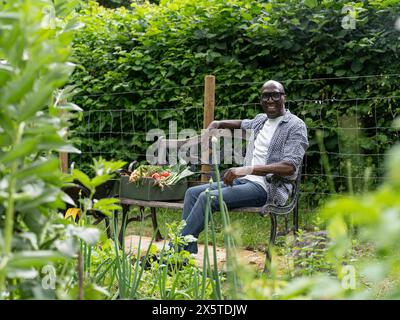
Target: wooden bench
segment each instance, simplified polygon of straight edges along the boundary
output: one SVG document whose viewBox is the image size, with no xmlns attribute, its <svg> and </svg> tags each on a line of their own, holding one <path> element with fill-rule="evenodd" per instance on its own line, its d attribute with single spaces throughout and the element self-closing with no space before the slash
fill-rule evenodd
<svg viewBox="0 0 400 320">
<path fill-rule="evenodd" d="M 296 180 L 291 181 L 276 175 L 267 175 L 267 181 L 272 184 L 272 194 L 269 196 L 268 201 L 263 207 L 251 207 L 231 209 L 228 212 L 242 212 L 259 213 L 262 217 L 269 216 L 271 220 L 270 238 L 266 252 L 266 258 L 271 262 L 270 247 L 275 244 L 277 234 L 277 216 L 284 216 L 285 220 L 285 229 L 284 233 L 288 233 L 288 216 L 293 211 L 293 228 L 291 228 L 295 234 L 298 230 L 298 209 L 299 191 L 301 179 L 301 167 L 298 176 Z M 157 209 L 160 208 L 164 209 L 183 210 L 183 201 L 172 202 L 158 201 L 149 201 L 121 198 L 120 202 L 123 208 L 122 213 L 122 222 L 118 237 L 121 245 L 122 245 L 126 228 L 129 223 L 135 221 L 140 221 L 145 219 L 151 217 L 153 228 L 156 233 L 156 241 L 162 240 L 163 238 L 158 228 L 157 217 Z M 175 140 L 168 140 L 160 137 L 158 144 L 159 156 L 158 162 L 162 164 L 170 145 L 173 145 L 179 148 L 184 142 L 187 146 L 191 143 L 195 144 L 202 140 L 198 137 L 194 137 L 189 139 Z M 293 190 L 292 194 L 286 205 L 282 206 L 275 205 L 274 194 L 277 185 L 284 182 L 292 184 Z M 139 206 L 140 214 L 134 217 L 128 217 L 129 210 L 130 206 Z M 150 215 L 145 213 L 145 208 L 150 208 Z M 220 132 L 219 137 L 225 134 Z M 204 159 L 204 153 L 201 158 Z"/>
<path fill-rule="evenodd" d="M 123 226 L 120 230 L 119 235 L 119 240 L 122 244 L 122 238 L 125 231 L 126 226 L 131 222 L 136 221 L 141 221 L 147 218 L 151 217 L 154 231 L 156 234 L 155 240 L 157 241 L 164 240 L 158 228 L 157 215 L 157 208 L 176 210 L 183 210 L 183 201 L 176 202 L 156 201 L 150 201 L 131 199 L 124 198 L 120 198 L 120 202 L 123 208 L 122 216 Z M 262 208 L 263 207 L 250 207 L 246 208 L 239 208 L 228 210 L 234 212 L 247 212 L 260 213 Z M 140 214 L 134 217 L 128 218 L 129 208 L 131 206 L 135 206 L 139 207 Z M 145 208 L 150 208 L 151 213 L 147 215 L 145 213 Z"/>
<path fill-rule="evenodd" d="M 285 206 L 278 206 L 270 202 L 266 203 L 263 207 L 246 207 L 231 209 L 228 212 L 240 212 L 259 213 L 262 217 L 269 216 L 271 220 L 270 239 L 266 251 L 266 262 L 271 263 L 271 248 L 275 243 L 276 238 L 278 234 L 277 229 L 277 220 L 278 216 L 283 216 L 285 219 L 285 229 L 283 234 L 287 234 L 290 230 L 288 228 L 288 217 L 291 212 L 293 212 L 293 226 L 292 230 L 295 235 L 298 230 L 298 205 L 300 180 L 301 174 L 299 173 L 298 177 L 293 184 L 294 191 L 290 200 Z M 156 233 L 156 241 L 162 240 L 163 238 L 158 227 L 157 216 L 157 208 L 176 210 L 183 210 L 183 201 L 177 202 L 149 201 L 121 198 L 120 202 L 123 208 L 122 215 L 122 222 L 118 238 L 121 246 L 122 246 L 126 228 L 129 223 L 135 221 L 141 221 L 151 216 L 153 228 Z M 130 206 L 139 206 L 140 214 L 134 217 L 128 217 L 129 210 Z M 145 209 L 150 207 L 150 214 L 145 215 Z"/>
</svg>

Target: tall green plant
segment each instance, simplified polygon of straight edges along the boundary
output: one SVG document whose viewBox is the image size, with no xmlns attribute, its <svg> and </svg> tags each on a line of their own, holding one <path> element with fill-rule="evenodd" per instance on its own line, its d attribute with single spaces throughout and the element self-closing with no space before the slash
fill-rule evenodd
<svg viewBox="0 0 400 320">
<path fill-rule="evenodd" d="M 218 202 L 223 222 L 224 230 L 224 240 L 227 258 L 227 277 L 229 288 L 229 298 L 236 299 L 239 292 L 239 289 L 237 273 L 237 255 L 232 227 L 230 223 L 229 214 L 227 207 L 223 200 L 220 177 L 217 159 L 217 139 L 213 136 L 211 140 L 212 144 L 213 163 L 215 163 L 215 170 L 218 194 Z M 217 265 L 216 246 L 215 232 L 213 226 L 213 218 L 211 214 L 211 204 L 210 200 L 207 200 L 207 207 L 206 216 L 210 215 L 212 230 L 213 242 L 214 264 L 214 270 L 213 277 L 215 281 L 215 290 L 217 298 L 222 299 L 221 284 L 220 276 L 218 273 Z M 208 228 L 207 224 L 204 228 Z M 209 192 L 207 197 L 210 197 Z"/>
<path fill-rule="evenodd" d="M 14 293 L 10 288 L 7 278 L 17 280 L 26 278 L 39 280 L 37 270 L 33 268 L 60 260 L 63 256 L 56 251 L 53 244 L 60 231 L 56 231 L 57 210 L 65 206 L 64 201 L 68 201 L 61 190 L 63 182 L 56 151 L 79 152 L 76 148 L 67 143 L 66 130 L 69 125 L 70 115 L 61 116 L 62 109 L 73 110 L 79 109 L 75 105 L 63 102 L 63 90 L 55 94 L 55 90 L 64 85 L 74 69 L 74 65 L 70 63 L 72 32 L 75 26 L 72 20 L 67 25 L 58 25 L 56 18 L 68 14 L 76 2 L 60 0 L 54 1 L 17 0 L 1 2 L 0 7 L 0 219 L 0 298 L 8 294 L 12 298 Z M 20 239 L 32 239 L 27 243 Z"/>
</svg>

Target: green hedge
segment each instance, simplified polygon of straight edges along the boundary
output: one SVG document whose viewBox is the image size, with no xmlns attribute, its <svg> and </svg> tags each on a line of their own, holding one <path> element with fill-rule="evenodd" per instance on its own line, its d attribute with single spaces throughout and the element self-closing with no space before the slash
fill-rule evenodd
<svg viewBox="0 0 400 320">
<path fill-rule="evenodd" d="M 168 120 L 178 120 L 178 127 L 200 129 L 202 123 L 203 87 L 204 75 L 211 74 L 216 75 L 216 119 L 253 117 L 258 112 L 259 88 L 266 79 L 281 80 L 285 85 L 291 111 L 303 118 L 309 128 L 310 146 L 306 162 L 305 192 L 326 192 L 328 184 L 324 176 L 318 177 L 321 172 L 321 162 L 316 135 L 316 129 L 323 129 L 325 144 L 334 175 L 343 176 L 347 173 L 346 160 L 352 160 L 352 176 L 362 176 L 367 165 L 372 168 L 372 176 L 379 176 L 383 167 L 383 154 L 397 139 L 397 133 L 390 128 L 394 117 L 398 114 L 399 78 L 399 32 L 394 28 L 400 1 L 369 1 L 353 4 L 356 17 L 356 29 L 343 29 L 342 22 L 347 15 L 341 11 L 348 1 L 306 1 L 300 6 L 299 1 L 201 0 L 175 0 L 152 4 L 135 5 L 130 9 L 109 10 L 92 3 L 79 9 L 80 20 L 87 25 L 77 32 L 74 44 L 76 62 L 79 64 L 71 80 L 81 91 L 73 100 L 86 111 L 82 123 L 77 123 L 73 135 L 76 143 L 85 153 L 74 160 L 82 164 L 91 162 L 90 157 L 106 152 L 105 157 L 127 160 L 143 160 L 147 145 L 144 134 L 150 128 L 168 129 Z M 346 190 L 346 179 L 338 177 L 335 181 L 337 190 Z M 356 189 L 362 188 L 362 179 L 353 179 Z M 104 112 L 104 110 L 126 110 L 130 112 Z M 395 96 L 390 99 L 375 99 L 388 96 Z M 313 199 L 318 200 L 320 196 L 316 194 Z M 358 130 L 353 127 L 366 128 Z"/>
</svg>

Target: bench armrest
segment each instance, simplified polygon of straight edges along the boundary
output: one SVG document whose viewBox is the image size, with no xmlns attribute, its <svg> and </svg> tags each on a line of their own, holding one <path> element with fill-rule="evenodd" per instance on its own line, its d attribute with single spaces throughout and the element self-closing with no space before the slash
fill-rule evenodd
<svg viewBox="0 0 400 320">
<path fill-rule="evenodd" d="M 289 199 L 297 197 L 297 195 L 299 191 L 300 183 L 300 178 L 301 174 L 299 171 L 299 175 L 295 180 L 289 179 L 285 178 L 287 177 L 280 176 L 276 174 L 267 174 L 266 177 L 267 182 L 271 184 L 270 194 L 267 201 L 267 204 L 271 204 L 276 205 L 276 198 L 277 188 L 285 184 L 289 184 L 292 186 L 292 190 L 290 194 L 289 195 Z"/>
</svg>

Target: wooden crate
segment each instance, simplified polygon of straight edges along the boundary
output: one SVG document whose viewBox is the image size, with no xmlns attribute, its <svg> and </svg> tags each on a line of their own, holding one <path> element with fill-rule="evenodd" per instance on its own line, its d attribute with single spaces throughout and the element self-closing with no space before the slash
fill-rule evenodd
<svg viewBox="0 0 400 320">
<path fill-rule="evenodd" d="M 141 178 L 139 182 L 135 183 L 129 183 L 129 176 L 121 176 L 120 181 L 119 194 L 120 198 L 124 198 L 140 200 L 153 201 L 169 201 L 182 200 L 188 187 L 187 179 L 183 179 L 177 183 L 170 186 L 166 186 L 162 189 L 159 185 L 154 185 L 154 178 Z"/>
</svg>

